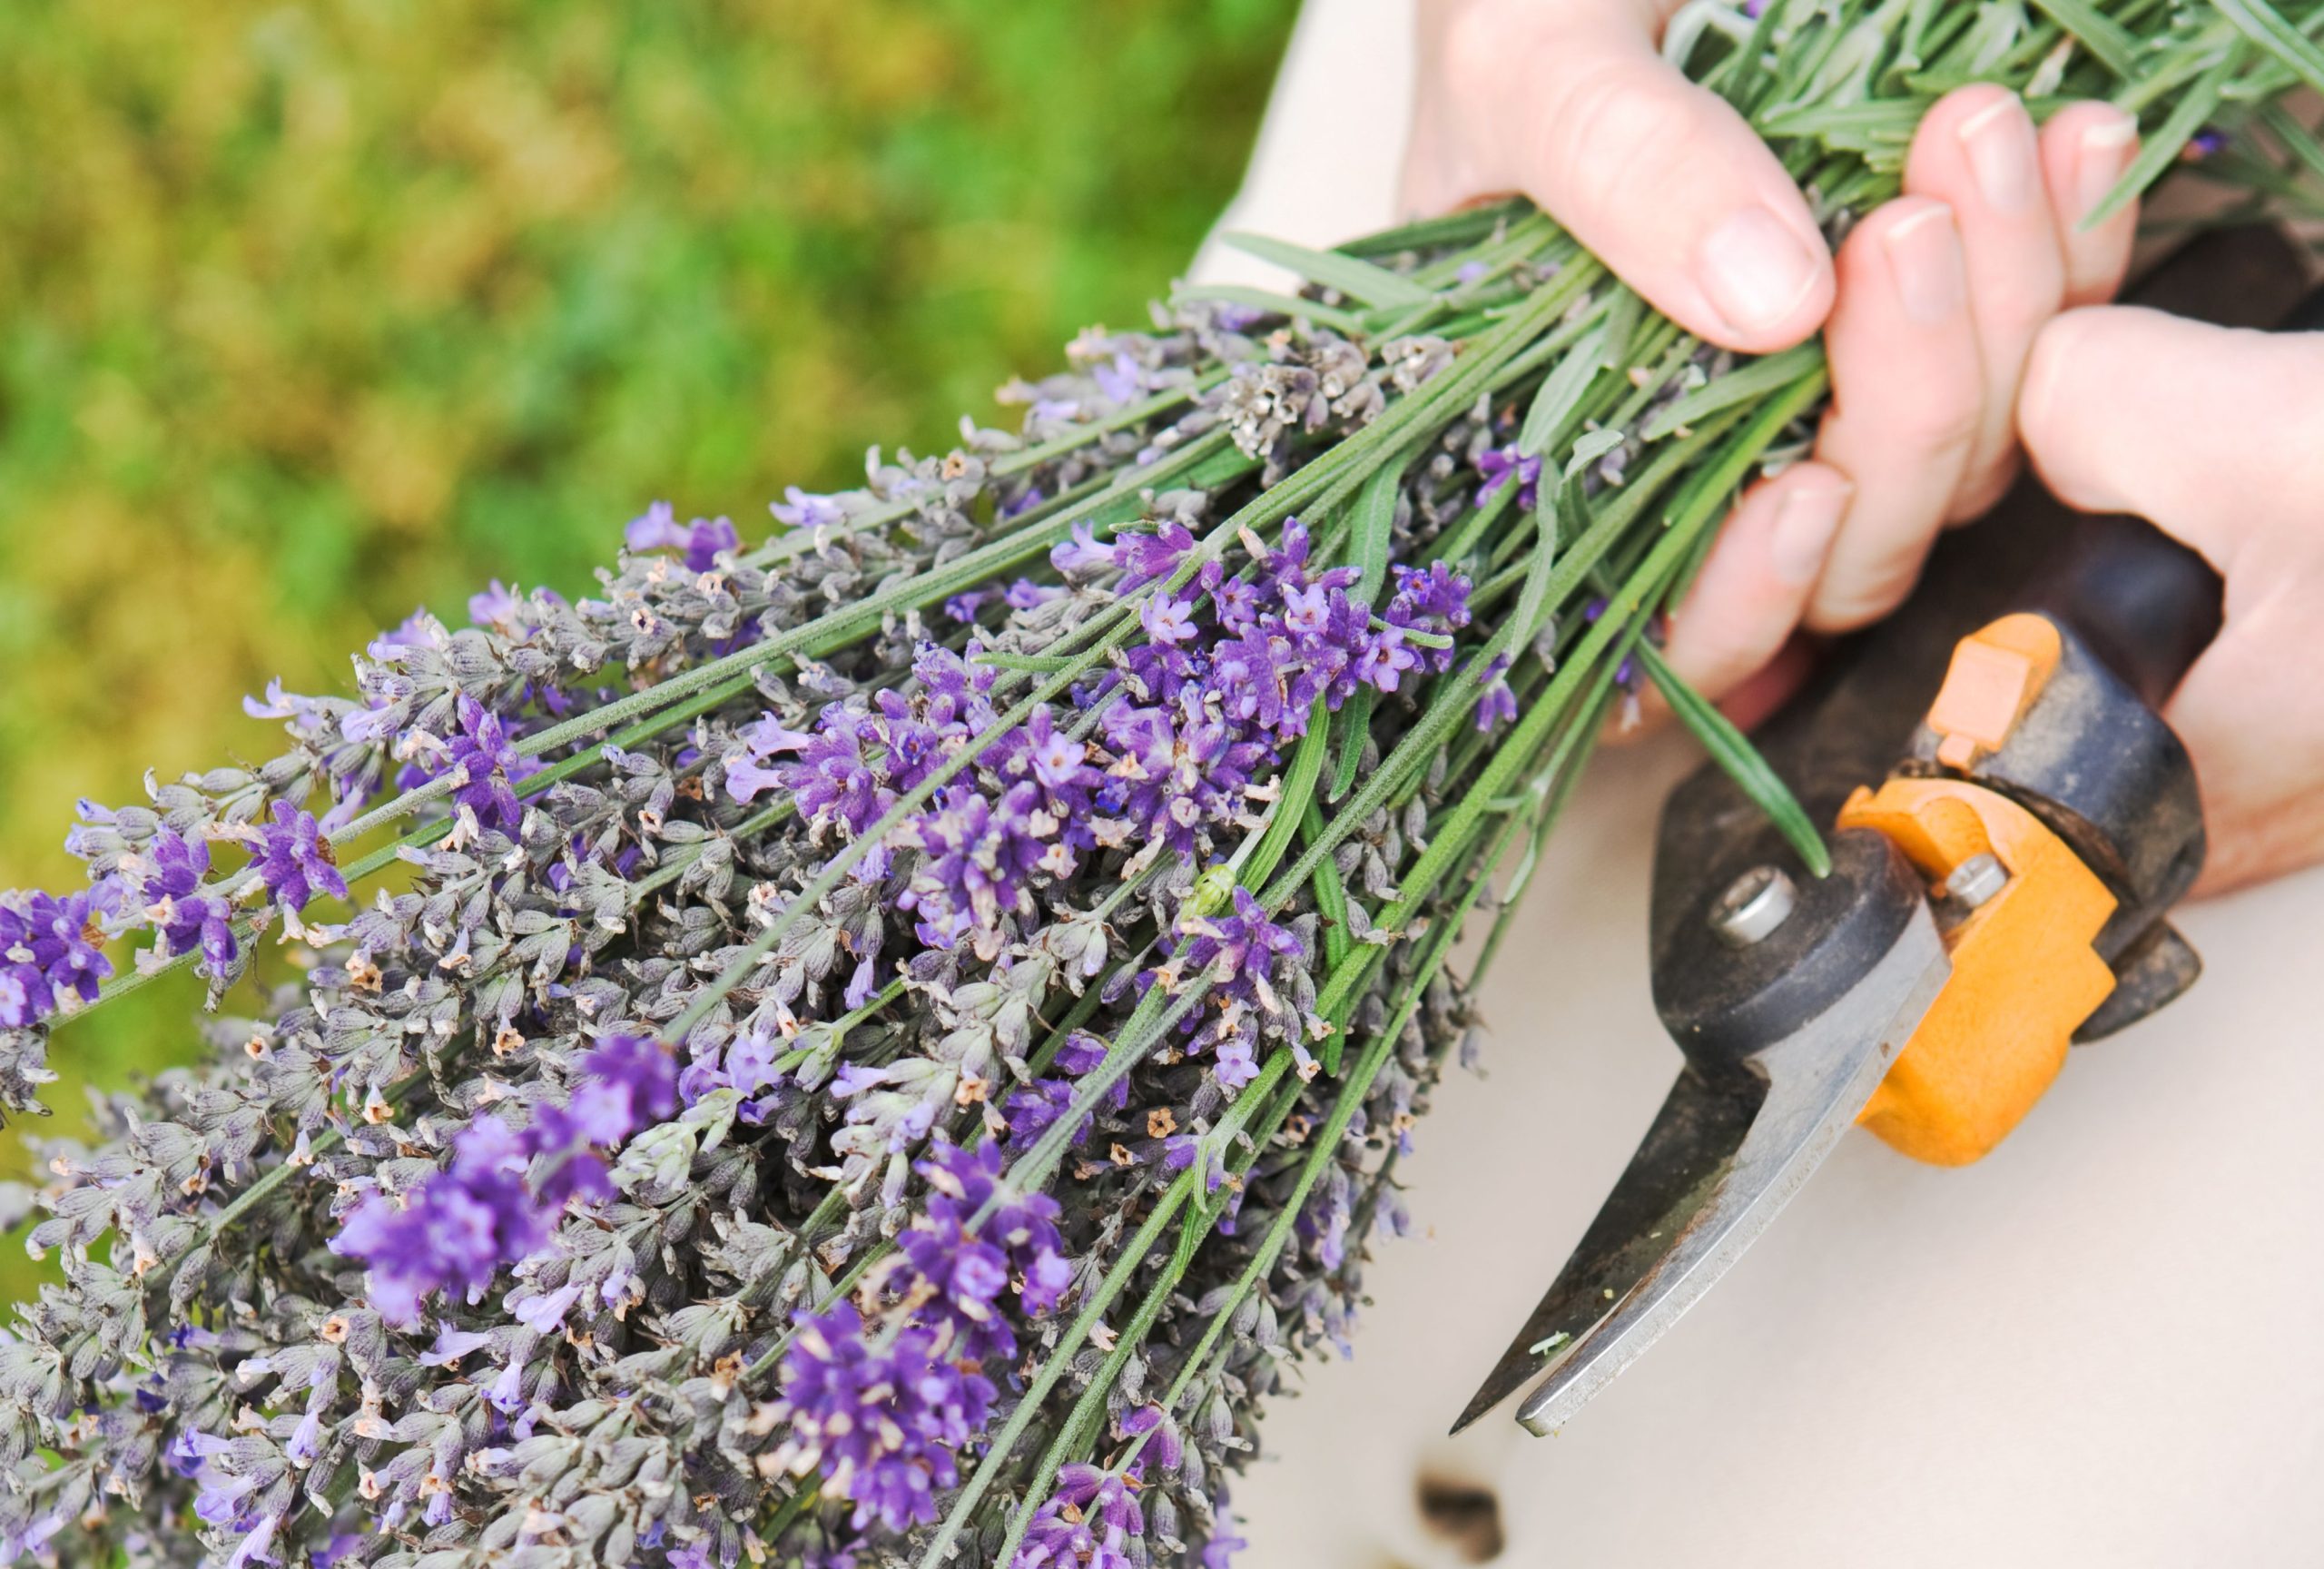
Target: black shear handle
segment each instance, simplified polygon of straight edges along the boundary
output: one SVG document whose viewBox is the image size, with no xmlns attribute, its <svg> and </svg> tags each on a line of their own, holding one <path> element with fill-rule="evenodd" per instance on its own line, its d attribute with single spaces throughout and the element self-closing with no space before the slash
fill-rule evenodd
<svg viewBox="0 0 2324 1569">
<path fill-rule="evenodd" d="M 2148 706 L 2159 711 L 2221 628 L 2223 611 L 2223 582 L 2201 555 L 2136 517 L 2095 515 L 2079 519 L 2043 579 L 2034 586 L 2027 607 L 2045 614 L 2075 635 Z"/>
</svg>

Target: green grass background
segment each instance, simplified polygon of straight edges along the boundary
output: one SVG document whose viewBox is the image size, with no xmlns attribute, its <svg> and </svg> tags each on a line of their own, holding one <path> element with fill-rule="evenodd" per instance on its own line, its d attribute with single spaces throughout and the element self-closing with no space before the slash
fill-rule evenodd
<svg viewBox="0 0 2324 1569">
<path fill-rule="evenodd" d="M 1234 189 L 1295 5 L 1293 0 L 718 0 L 691 5 L 545 0 L 11 0 L 0 6 L 0 886 L 68 885 L 79 872 L 60 848 L 74 799 L 137 800 L 142 778 L 269 755 L 272 728 L 241 717 L 238 699 L 277 674 L 300 691 L 345 683 L 348 652 L 423 602 L 453 615 L 487 578 L 584 587 L 627 519 L 656 497 L 758 533 L 782 486 L 851 484 L 869 443 L 938 448 L 1009 373 L 1046 370 L 1081 324 L 1137 324 Z M 65 1029 L 53 1044 L 54 1128 L 76 1123 L 84 1083 L 111 1084 L 193 1053 L 193 990 L 172 983 Z M 0 1248 L 0 1291 L 30 1278 L 15 1248 Z"/>
</svg>

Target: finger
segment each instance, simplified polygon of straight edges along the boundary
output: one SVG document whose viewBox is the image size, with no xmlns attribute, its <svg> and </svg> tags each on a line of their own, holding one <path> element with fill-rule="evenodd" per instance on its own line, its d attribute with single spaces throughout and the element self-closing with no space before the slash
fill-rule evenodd
<svg viewBox="0 0 2324 1569">
<path fill-rule="evenodd" d="M 1592 5 L 1472 5 L 1447 21 L 1440 68 L 1448 81 L 1475 84 L 1458 140 L 1470 154 L 1465 183 L 1526 192 L 1661 312 L 1704 338 L 1748 352 L 1767 352 L 1801 340 L 1821 322 L 1833 299 L 1830 252 L 1796 186 L 1738 113 L 1716 94 L 1691 83 L 1660 57 L 1652 41 L 1659 8 L 1641 0 L 1604 0 Z M 1477 192 L 1423 186 L 1415 193 L 1444 205 Z"/>
<path fill-rule="evenodd" d="M 2238 616 L 2192 668 L 2166 709 L 2166 717 L 2187 745 L 2196 767 L 2210 850 L 2197 893 L 2207 895 L 2280 874 L 2324 857 L 2324 686 L 2313 675 L 2324 657 L 2324 629 L 2313 610 L 2324 576 L 2278 593 Z"/>
<path fill-rule="evenodd" d="M 1974 337 L 1984 371 L 1984 392 L 1977 430 L 1948 518 L 1974 518 L 1999 498 L 2014 474 L 2014 399 L 2034 336 L 2063 301 L 2064 270 L 2031 120 L 2016 95 L 1988 83 L 1949 94 L 1925 118 L 1908 153 L 1904 186 L 1906 192 L 1935 198 L 1953 207 L 1962 239 Z"/>
<path fill-rule="evenodd" d="M 1889 203 L 1859 223 L 1841 248 L 1839 298 L 1825 336 L 1835 395 L 1817 439 L 1817 456 L 1854 480 L 1856 494 L 1807 610 L 1807 625 L 1817 630 L 1847 630 L 1886 614 L 1908 594 L 1956 492 L 1981 426 L 1984 376 L 1970 315 L 1965 258 L 1950 208 L 1925 197 L 1906 197 Z"/>
<path fill-rule="evenodd" d="M 2108 104 L 2090 102 L 2072 105 L 2053 115 L 2040 132 L 2040 154 L 2046 191 L 2063 265 L 2063 304 L 2069 307 L 2106 302 L 2115 295 L 2128 269 L 2137 228 L 2138 204 L 2134 200 L 2094 227 L 2085 223 L 2132 162 L 2139 147 L 2136 118 Z"/>
<path fill-rule="evenodd" d="M 2314 499 L 2324 488 L 2324 334 L 2271 334 L 2212 327 L 2138 308 L 2094 308 L 2067 312 L 2042 331 L 2032 356 L 2020 411 L 2020 432 L 2045 483 L 2063 501 L 2085 510 L 2130 512 L 2148 518 L 2203 554 L 2230 582 L 2230 614 L 2236 598 L 2303 564 L 2296 557 L 2324 545 L 2324 531 L 2312 527 Z"/>
<path fill-rule="evenodd" d="M 1671 617 L 1665 655 L 1672 668 L 1703 695 L 1715 700 L 1726 696 L 1771 663 L 1797 626 L 1854 489 L 1846 475 L 1819 462 L 1799 463 L 1753 488 L 1726 523 L 1694 586 Z"/>
</svg>

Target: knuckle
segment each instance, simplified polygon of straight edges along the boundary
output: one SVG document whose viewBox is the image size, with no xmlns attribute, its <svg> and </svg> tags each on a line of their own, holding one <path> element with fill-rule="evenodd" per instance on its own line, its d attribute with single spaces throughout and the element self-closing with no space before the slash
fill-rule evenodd
<svg viewBox="0 0 2324 1569">
<path fill-rule="evenodd" d="M 1971 448 L 1983 430 L 1984 421 L 1980 400 L 1973 394 L 1956 392 L 1900 399 L 1885 411 L 1881 422 L 1888 433 L 1890 449 L 1897 460 L 1913 454 L 1924 459 L 1952 457 Z"/>
<path fill-rule="evenodd" d="M 1882 552 L 1877 558 L 1840 565 L 1827 572 L 1804 622 L 1814 632 L 1834 634 L 1857 630 L 1890 614 L 1910 596 L 1928 551 L 1928 541 L 1916 540 Z"/>
<path fill-rule="evenodd" d="M 1538 106 L 1536 129 L 1531 140 L 1542 178 L 1562 192 L 1582 214 L 1605 213 L 1643 192 L 1667 191 L 1685 178 L 1690 164 L 1694 116 L 1683 95 L 1685 90 L 1655 58 L 1604 62 L 1583 74 L 1564 91 L 1546 96 Z"/>
</svg>

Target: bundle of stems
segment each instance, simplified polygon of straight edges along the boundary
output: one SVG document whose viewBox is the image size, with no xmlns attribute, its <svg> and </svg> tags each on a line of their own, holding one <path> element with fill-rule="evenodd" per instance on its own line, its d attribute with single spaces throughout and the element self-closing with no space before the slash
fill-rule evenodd
<svg viewBox="0 0 2324 1569">
<path fill-rule="evenodd" d="M 34 1244 L 64 1268 L 0 1345 L 0 1561 L 363 1564 L 1139 1564 L 1233 1550 L 1226 1485 L 1287 1363 L 1346 1334 L 1367 1238 L 1401 1224 L 1395 1170 L 1441 1066 L 1469 1046 L 1472 989 L 1601 730 L 1649 682 L 1819 866 L 1817 834 L 1739 735 L 1670 675 L 1656 642 L 1742 484 L 1804 449 L 1827 385 L 1818 347 L 1741 360 L 1661 320 L 1543 214 L 1513 203 L 1406 227 L 1324 252 L 1245 240 L 1307 280 L 1298 293 L 1185 288 L 1142 333 L 1085 334 L 1011 433 L 972 428 L 941 458 L 872 458 L 863 488 L 778 502 L 772 538 L 651 510 L 591 596 L 479 594 L 465 627 L 420 615 L 359 656 L 354 696 L 253 699 L 289 737 L 274 759 L 152 784 L 143 805 L 82 808 L 83 892 L 0 895 L 0 1099 L 34 1110 L 53 1033 L 181 967 L 207 981 L 213 1061 L 103 1104 L 98 1146 L 49 1140 Z M 2323 7 L 2233 0 L 1774 0 L 1759 12 L 1698 0 L 1673 21 L 1667 48 L 1767 133 L 1834 232 L 1887 196 L 1924 108 L 1971 80 L 2015 86 L 2038 113 L 2095 94 L 2139 113 L 2147 140 L 2116 203 L 2180 162 L 2250 193 L 2247 211 L 2305 211 L 2324 149 L 2277 101 L 2298 82 L 2324 88 Z"/>
</svg>

